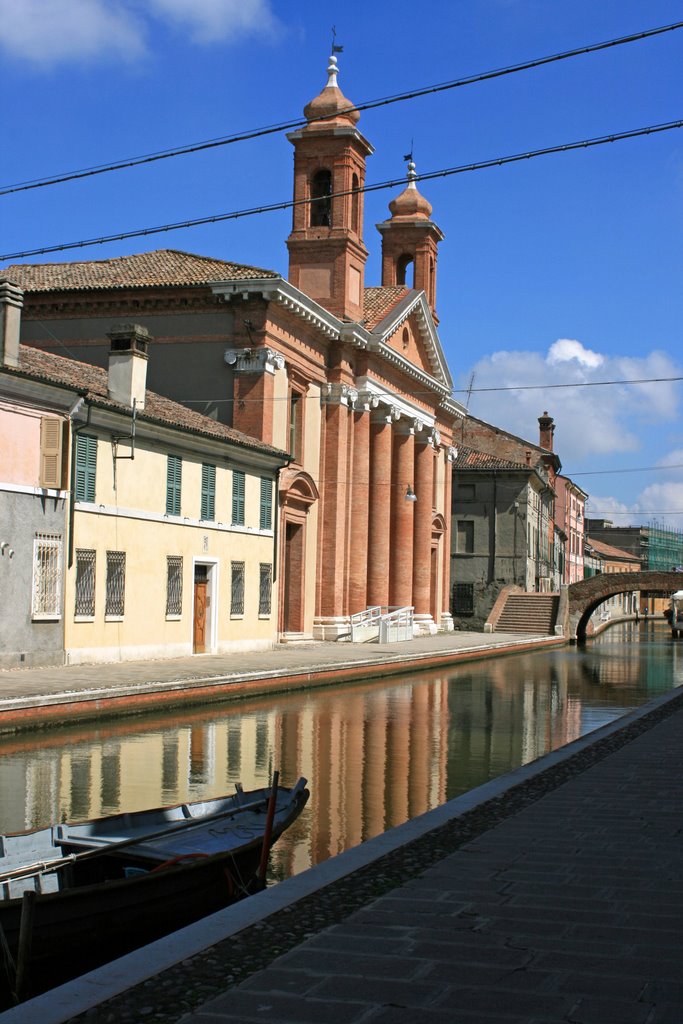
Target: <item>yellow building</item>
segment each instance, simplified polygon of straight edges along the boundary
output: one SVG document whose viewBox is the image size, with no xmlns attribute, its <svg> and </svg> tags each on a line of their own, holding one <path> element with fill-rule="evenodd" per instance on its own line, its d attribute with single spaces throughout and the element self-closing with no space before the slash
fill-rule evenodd
<svg viewBox="0 0 683 1024">
<path fill-rule="evenodd" d="M 108 370 L 21 346 L 18 372 L 51 383 L 62 396 L 64 430 L 57 432 L 60 449 L 55 459 L 69 491 L 63 596 L 64 648 L 67 663 L 160 658 L 271 647 L 277 641 L 276 506 L 278 472 L 290 459 L 284 452 L 145 389 L 149 334 L 133 324 L 112 331 Z"/>
</svg>

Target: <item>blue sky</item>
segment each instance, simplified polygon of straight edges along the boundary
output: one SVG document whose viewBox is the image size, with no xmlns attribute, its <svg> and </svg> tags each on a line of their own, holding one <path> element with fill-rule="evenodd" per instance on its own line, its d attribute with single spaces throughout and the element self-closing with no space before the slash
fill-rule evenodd
<svg viewBox="0 0 683 1024">
<path fill-rule="evenodd" d="M 466 388 L 474 372 L 470 411 L 535 442 L 538 416 L 547 409 L 556 419 L 555 443 L 565 470 L 590 494 L 589 515 L 612 515 L 616 524 L 656 521 L 683 528 L 683 430 L 681 382 L 551 390 L 549 384 L 683 376 L 683 128 L 656 135 L 423 183 L 421 187 L 446 238 L 440 246 L 437 301 L 441 338 L 457 388 Z M 304 0 L 0 0 L 0 83 L 4 112 L 0 186 L 298 118 L 305 103 L 323 88 L 333 23 L 341 44 L 339 86 L 355 103 L 387 96 L 683 20 L 682 0 L 429 0 L 425 3 L 347 0 L 337 7 Z M 683 29 L 654 38 L 491 81 L 366 112 L 358 125 L 376 149 L 368 164 L 368 184 L 399 177 L 412 142 L 418 173 L 683 119 Z M 291 199 L 292 149 L 282 133 L 265 138 L 68 184 L 0 197 L 0 252 L 6 253 Z M 30 260 L 94 259 L 168 246 L 286 272 L 290 212 L 281 212 Z M 365 240 L 370 252 L 366 282 L 379 283 L 379 235 L 373 226 L 384 218 L 395 190 L 366 196 Z M 541 390 L 487 392 L 479 389 L 540 384 Z"/>
</svg>

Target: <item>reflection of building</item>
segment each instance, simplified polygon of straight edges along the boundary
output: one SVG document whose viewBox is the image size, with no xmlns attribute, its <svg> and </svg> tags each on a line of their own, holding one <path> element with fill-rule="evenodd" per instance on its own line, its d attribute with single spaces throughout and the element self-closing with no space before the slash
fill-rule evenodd
<svg viewBox="0 0 683 1024">
<path fill-rule="evenodd" d="M 380 286 L 365 288 L 366 249 L 363 234 L 363 195 L 366 161 L 373 149 L 358 129 L 359 115 L 338 88 L 336 58 L 331 58 L 326 88 L 305 107 L 306 125 L 288 136 L 294 148 L 294 207 L 287 279 L 270 270 L 168 250 L 94 262 L 12 266 L 5 271 L 26 293 L 23 341 L 48 350 L 66 343 L 79 359 L 104 365 L 107 335 L 115 321 L 133 316 L 155 339 L 150 381 L 154 389 L 291 454 L 292 464 L 279 478 L 280 631 L 286 638 L 307 635 L 329 640 L 349 632 L 349 615 L 372 605 L 414 606 L 418 628 L 425 633 L 452 626 L 449 609 L 450 501 L 453 426 L 465 411 L 450 398 L 452 383 L 438 335 L 436 310 L 437 248 L 443 236 L 417 187 L 411 162 L 407 187 L 390 204 L 390 217 L 380 224 L 382 273 Z"/>
</svg>

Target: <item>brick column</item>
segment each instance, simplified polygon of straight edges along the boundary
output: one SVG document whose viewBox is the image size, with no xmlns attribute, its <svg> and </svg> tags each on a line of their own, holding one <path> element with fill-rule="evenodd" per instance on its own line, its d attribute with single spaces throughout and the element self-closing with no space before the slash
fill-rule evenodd
<svg viewBox="0 0 683 1024">
<path fill-rule="evenodd" d="M 412 424 L 406 427 L 403 421 L 394 433 L 391 500 L 392 510 L 392 523 L 389 602 L 394 606 L 409 606 L 413 604 L 412 594 L 414 507 L 416 503 L 405 499 L 408 485 L 414 488 L 414 457 L 415 439 Z"/>
<path fill-rule="evenodd" d="M 443 538 L 443 578 L 442 601 L 439 627 L 452 632 L 454 626 L 450 608 L 452 551 L 451 553 L 452 521 L 451 496 L 452 492 L 453 463 L 457 455 L 457 448 L 449 447 L 446 453 L 444 480 L 444 509 L 445 531 Z"/>
<path fill-rule="evenodd" d="M 323 576 L 320 597 L 320 618 L 330 620 L 340 619 L 345 615 L 344 599 L 347 570 L 346 560 L 347 514 L 349 495 L 347 448 L 351 441 L 350 430 L 349 390 L 345 385 L 330 385 L 324 410 L 325 420 L 325 446 L 323 459 L 324 469 L 322 476 L 323 501 L 322 506 L 321 552 L 322 562 L 319 568 Z M 333 634 L 328 631 L 335 628 L 335 622 L 327 622 L 327 634 L 320 638 L 331 639 Z"/>
<path fill-rule="evenodd" d="M 348 609 L 350 614 L 364 610 L 368 604 L 368 562 L 370 463 L 370 416 L 368 411 L 357 408 L 353 416 L 353 433 L 354 439 L 352 473 L 352 497 L 349 563 Z"/>
<path fill-rule="evenodd" d="M 234 378 L 233 387 L 233 404 L 232 427 L 269 444 L 273 444 L 273 401 L 275 372 L 284 368 L 284 356 L 268 348 L 241 349 L 229 350 L 225 355 L 226 362 L 233 367 Z"/>
<path fill-rule="evenodd" d="M 413 601 L 420 631 L 431 632 L 430 625 L 432 621 L 430 604 L 431 588 L 431 551 L 434 467 L 434 451 L 431 441 L 431 436 L 423 430 L 415 439 L 415 480 L 414 487 L 417 498 L 414 509 L 413 581 L 412 579 Z"/>
<path fill-rule="evenodd" d="M 367 605 L 381 605 L 386 607 L 389 603 L 390 535 L 392 483 L 392 417 L 388 409 L 381 407 L 371 421 L 370 434 L 370 483 L 369 502 L 368 583 Z"/>
</svg>

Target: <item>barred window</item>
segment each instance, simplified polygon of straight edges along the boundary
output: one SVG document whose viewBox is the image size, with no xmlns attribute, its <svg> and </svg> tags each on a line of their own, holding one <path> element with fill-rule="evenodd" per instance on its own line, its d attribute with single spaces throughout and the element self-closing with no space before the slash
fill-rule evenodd
<svg viewBox="0 0 683 1024">
<path fill-rule="evenodd" d="M 119 617 L 124 616 L 125 578 L 126 554 L 120 551 L 107 551 L 107 557 L 106 592 L 105 615 Z"/>
<path fill-rule="evenodd" d="M 269 563 L 260 563 L 259 570 L 259 615 L 263 616 L 267 616 L 271 614 L 272 585 L 272 565 Z"/>
<path fill-rule="evenodd" d="M 37 533 L 34 539 L 33 558 L 32 619 L 61 619 L 62 559 L 62 535 Z"/>
<path fill-rule="evenodd" d="M 95 613 L 96 554 L 96 550 L 86 549 L 76 549 L 75 616 L 94 617 Z"/>
<path fill-rule="evenodd" d="M 474 584 L 470 583 L 457 583 L 453 585 L 452 596 L 452 613 L 455 615 L 466 616 L 470 616 L 474 614 Z"/>
<path fill-rule="evenodd" d="M 268 530 L 272 529 L 273 493 L 272 480 L 265 478 L 261 478 L 260 483 L 260 529 L 264 530 Z"/>
<path fill-rule="evenodd" d="M 180 616 L 182 613 L 182 584 L 183 560 L 182 556 L 167 556 L 167 591 L 166 616 L 175 615 Z"/>
<path fill-rule="evenodd" d="M 244 615 L 245 573 L 245 563 L 233 561 L 231 564 L 231 606 L 230 611 L 231 615 Z"/>
</svg>

